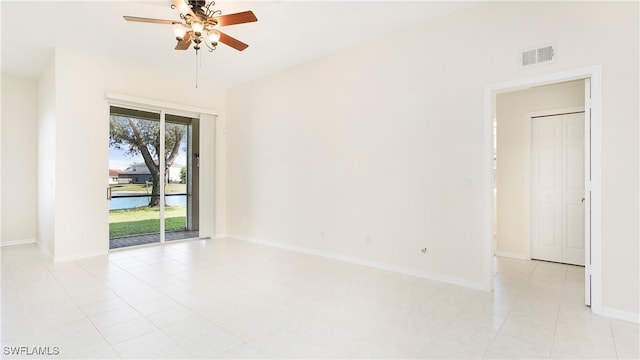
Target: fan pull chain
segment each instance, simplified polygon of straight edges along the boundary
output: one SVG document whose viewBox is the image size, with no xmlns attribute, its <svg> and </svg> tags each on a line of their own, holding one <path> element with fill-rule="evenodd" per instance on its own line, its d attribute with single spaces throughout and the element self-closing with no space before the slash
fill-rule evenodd
<svg viewBox="0 0 640 360">
<path fill-rule="evenodd" d="M 196 51 L 196 82 L 195 87 L 198 88 L 198 84 L 199 66 L 198 67 L 199 60 L 199 55 L 197 49 Z"/>
</svg>

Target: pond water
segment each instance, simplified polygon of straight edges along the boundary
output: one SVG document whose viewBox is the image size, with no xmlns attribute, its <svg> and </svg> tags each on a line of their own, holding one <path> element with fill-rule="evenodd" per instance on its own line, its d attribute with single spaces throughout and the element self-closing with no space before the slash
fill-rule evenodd
<svg viewBox="0 0 640 360">
<path fill-rule="evenodd" d="M 124 198 L 113 197 L 109 202 L 109 210 L 116 210 L 132 208 L 140 207 L 148 205 L 151 197 L 149 196 L 142 197 L 138 197 Z M 173 206 L 186 206 L 186 195 L 179 195 L 177 196 L 166 196 L 165 201 L 166 205 Z"/>
</svg>

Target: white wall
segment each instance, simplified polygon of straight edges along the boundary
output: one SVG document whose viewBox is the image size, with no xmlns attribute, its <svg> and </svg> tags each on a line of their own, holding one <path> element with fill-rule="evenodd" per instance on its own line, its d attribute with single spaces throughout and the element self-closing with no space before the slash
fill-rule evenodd
<svg viewBox="0 0 640 360">
<path fill-rule="evenodd" d="M 488 85 L 599 64 L 602 68 L 603 276 L 603 306 L 637 317 L 639 301 L 638 192 L 638 2 L 498 2 L 481 6 L 329 56 L 232 89 L 228 94 L 227 179 L 227 229 L 229 234 L 366 260 L 449 279 L 472 286 L 491 276 L 483 267 L 483 211 L 484 167 L 483 104 L 483 88 Z M 523 70 L 518 65 L 520 50 L 553 42 L 558 52 L 556 63 Z M 426 256 L 419 251 L 426 246 Z"/>
<path fill-rule="evenodd" d="M 39 128 L 40 141 L 48 151 L 53 149 L 52 153 L 40 153 L 42 172 L 39 176 L 39 197 L 51 197 L 55 211 L 53 215 L 46 204 L 40 206 L 39 220 L 49 221 L 50 216 L 55 216 L 54 226 L 44 226 L 39 234 L 40 240 L 44 242 L 58 261 L 106 253 L 108 249 L 108 206 L 106 195 L 108 172 L 108 133 L 109 129 L 107 91 L 135 97 L 218 110 L 220 115 L 216 126 L 224 126 L 224 105 L 226 100 L 224 90 L 203 84 L 196 90 L 191 79 L 176 78 L 147 71 L 142 68 L 113 63 L 88 55 L 59 48 L 55 50 L 55 58 L 51 66 L 56 80 L 51 87 L 47 76 L 41 82 L 41 107 L 40 122 L 43 127 Z M 215 150 L 221 152 L 202 157 L 200 161 L 214 164 L 219 175 L 224 177 L 224 161 L 215 162 L 214 156 L 224 159 L 224 148 L 220 147 Z M 55 99 L 54 116 L 49 117 L 49 99 Z M 54 190 L 52 194 L 47 193 L 47 183 L 54 183 Z M 74 181 L 72 174 L 83 174 L 82 181 Z M 224 203 L 216 205 L 216 211 L 224 213 Z M 55 167 L 53 171 L 45 167 L 53 163 Z M 49 180 L 49 173 L 54 173 L 53 180 Z M 224 232 L 224 223 L 217 229 Z M 51 123 L 48 119 L 52 119 L 53 130 L 48 128 Z M 216 191 L 224 192 L 223 188 L 216 187 Z"/>
<path fill-rule="evenodd" d="M 2 245 L 36 241 L 36 170 L 37 148 L 35 138 L 38 115 L 38 110 L 35 105 L 38 95 L 38 82 L 33 79 L 11 76 L 2 76 L 2 89 L 1 132 L 2 136 L 1 145 L 2 183 L 1 194 L 2 217 L 0 221 L 2 225 L 0 240 Z"/>
<path fill-rule="evenodd" d="M 496 254 L 523 258 L 527 257 L 526 227 L 527 201 L 528 191 L 525 167 L 527 163 L 525 158 L 527 142 L 525 138 L 526 131 L 525 127 L 527 114 L 533 112 L 556 109 L 564 109 L 574 107 L 584 107 L 584 80 L 545 86 L 524 90 L 500 94 L 496 95 L 496 115 L 498 132 L 497 141 L 497 209 Z"/>
<path fill-rule="evenodd" d="M 37 241 L 44 250 L 53 256 L 55 252 L 55 246 L 56 192 L 56 121 L 57 117 L 56 108 L 56 98 L 55 89 L 56 85 L 55 58 L 46 68 L 41 75 L 38 86 L 38 102 L 33 105 L 38 107 L 38 122 L 37 133 L 33 135 L 37 140 Z"/>
</svg>

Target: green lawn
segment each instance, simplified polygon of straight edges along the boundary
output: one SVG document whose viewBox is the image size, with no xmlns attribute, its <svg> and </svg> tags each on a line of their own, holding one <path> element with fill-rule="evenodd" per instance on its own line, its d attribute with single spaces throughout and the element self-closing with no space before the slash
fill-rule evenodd
<svg viewBox="0 0 640 360">
<path fill-rule="evenodd" d="M 109 211 L 109 232 L 110 238 L 122 237 L 124 236 L 159 232 L 160 228 L 159 213 L 159 208 L 140 207 L 131 209 L 115 210 Z M 165 230 L 168 231 L 186 229 L 186 206 L 169 206 L 165 208 Z"/>
</svg>

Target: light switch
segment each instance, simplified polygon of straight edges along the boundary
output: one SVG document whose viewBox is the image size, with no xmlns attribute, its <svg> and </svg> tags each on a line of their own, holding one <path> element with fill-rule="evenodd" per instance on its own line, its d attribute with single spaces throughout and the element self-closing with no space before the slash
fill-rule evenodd
<svg viewBox="0 0 640 360">
<path fill-rule="evenodd" d="M 463 177 L 462 181 L 464 189 L 469 189 L 473 188 L 474 184 L 474 182 L 472 178 L 467 176 L 468 177 Z"/>
</svg>

